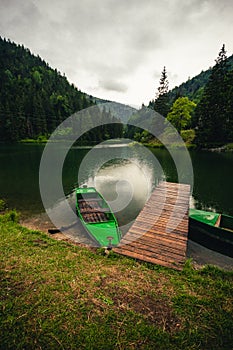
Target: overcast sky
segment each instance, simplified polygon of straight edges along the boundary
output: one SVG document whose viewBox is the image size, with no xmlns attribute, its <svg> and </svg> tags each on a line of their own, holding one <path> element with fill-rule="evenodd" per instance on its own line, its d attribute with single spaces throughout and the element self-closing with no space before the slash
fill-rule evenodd
<svg viewBox="0 0 233 350">
<path fill-rule="evenodd" d="M 95 96 L 129 104 L 140 105 L 154 98 L 163 66 L 167 68 L 170 89 L 213 65 L 221 47 L 224 42 L 229 56 L 233 53 L 233 0 L 227 0 L 65 0 L 0 0 L 0 35 L 18 43 L 23 44 L 30 49 L 32 53 L 40 55 L 52 68 L 56 68 L 81 90 Z"/>
</svg>

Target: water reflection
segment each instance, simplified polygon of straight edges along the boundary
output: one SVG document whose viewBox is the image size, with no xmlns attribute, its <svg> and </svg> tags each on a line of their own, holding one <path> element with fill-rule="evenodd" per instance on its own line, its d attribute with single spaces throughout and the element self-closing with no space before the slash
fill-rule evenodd
<svg viewBox="0 0 233 350">
<path fill-rule="evenodd" d="M 94 185 L 106 198 L 112 205 L 120 207 L 117 215 L 121 225 L 135 217 L 159 179 L 176 182 L 177 176 L 175 165 L 167 151 L 160 149 L 151 149 L 149 153 L 143 151 L 144 147 L 139 150 L 138 146 L 132 147 L 127 145 L 115 147 L 110 147 L 97 149 L 92 157 L 89 149 L 73 148 L 68 152 L 63 169 L 63 185 L 65 194 L 71 194 L 68 200 L 75 212 L 75 197 L 73 191 L 76 185 L 86 183 Z M 43 208 L 40 197 L 38 178 L 38 172 L 43 146 L 26 145 L 2 146 L 0 150 L 0 197 L 6 200 L 10 208 L 15 208 L 29 215 L 41 212 Z M 233 215 L 233 170 L 233 153 L 218 153 L 190 151 L 194 172 L 194 184 L 192 205 L 198 208 L 211 209 Z M 122 196 L 122 203 L 128 203 L 125 209 L 119 201 Z M 134 193 L 131 201 L 129 196 Z M 112 160 L 106 160 L 109 156 Z"/>
<path fill-rule="evenodd" d="M 220 153 L 203 151 L 197 152 L 192 151 L 191 154 L 195 177 L 194 178 L 193 205 L 198 209 L 211 210 L 222 213 L 233 215 L 233 152 Z"/>
<path fill-rule="evenodd" d="M 81 185 L 84 183 L 97 189 L 105 198 L 114 212 L 119 222 L 120 226 L 131 224 L 150 196 L 153 189 L 158 182 L 165 177 L 162 166 L 155 155 L 145 147 L 138 145 L 119 147 L 120 145 L 108 147 L 102 143 L 102 147 L 98 146 L 87 153 L 80 164 L 78 174 L 78 184 Z"/>
<path fill-rule="evenodd" d="M 90 177 L 87 181 L 87 186 L 94 186 L 104 197 L 108 202 L 115 214 L 121 226 L 128 224 L 135 218 L 148 199 L 155 185 L 161 178 L 156 175 L 156 169 L 144 162 L 139 164 L 135 158 L 130 161 L 126 160 L 117 160 L 115 164 L 107 163 L 102 167 L 99 170 L 94 177 Z"/>
</svg>

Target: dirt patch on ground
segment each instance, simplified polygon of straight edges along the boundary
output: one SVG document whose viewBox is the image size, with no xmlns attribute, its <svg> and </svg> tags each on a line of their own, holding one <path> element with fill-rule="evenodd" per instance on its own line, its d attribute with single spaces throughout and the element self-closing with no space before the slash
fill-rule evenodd
<svg viewBox="0 0 233 350">
<path fill-rule="evenodd" d="M 21 225 L 26 227 L 32 230 L 37 230 L 48 233 L 48 230 L 51 229 L 55 229 L 55 227 L 51 221 L 46 213 L 43 213 L 26 219 L 24 217 L 20 222 Z"/>
<path fill-rule="evenodd" d="M 69 241 L 71 243 L 92 246 L 94 245 L 94 243 L 87 234 L 80 222 L 74 223 L 71 227 L 63 228 L 59 228 L 55 227 L 51 221 L 46 213 L 43 213 L 26 219 L 22 219 L 20 222 L 21 225 L 28 228 L 32 230 L 38 230 L 50 235 L 53 238 L 57 240 Z"/>
<path fill-rule="evenodd" d="M 118 293 L 114 301 L 120 309 L 124 310 L 125 309 L 130 309 L 137 313 L 141 315 L 150 323 L 154 324 L 160 328 L 164 331 L 171 333 L 178 330 L 181 325 L 181 320 L 175 315 L 174 311 L 170 305 L 169 305 L 168 301 L 161 297 L 158 299 L 153 297 L 149 295 L 145 296 L 133 295 L 128 295 L 130 294 L 123 295 L 120 293 Z"/>
</svg>

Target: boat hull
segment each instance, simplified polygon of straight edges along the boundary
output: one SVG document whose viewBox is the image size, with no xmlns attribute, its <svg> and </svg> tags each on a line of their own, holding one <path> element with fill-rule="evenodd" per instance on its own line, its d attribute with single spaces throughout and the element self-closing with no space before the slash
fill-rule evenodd
<svg viewBox="0 0 233 350">
<path fill-rule="evenodd" d="M 189 239 L 194 241 L 202 245 L 207 248 L 228 256 L 233 258 L 233 218 L 225 215 L 221 215 L 220 227 L 215 226 L 198 220 L 193 217 L 189 217 L 189 231 L 188 235 Z"/>
<path fill-rule="evenodd" d="M 97 189 L 90 187 L 92 188 L 80 188 L 76 189 L 76 211 L 86 231 L 93 241 L 97 246 L 106 247 L 110 248 L 119 244 L 121 236 L 117 221 L 111 209 L 105 200 L 100 193 L 95 190 Z"/>
</svg>

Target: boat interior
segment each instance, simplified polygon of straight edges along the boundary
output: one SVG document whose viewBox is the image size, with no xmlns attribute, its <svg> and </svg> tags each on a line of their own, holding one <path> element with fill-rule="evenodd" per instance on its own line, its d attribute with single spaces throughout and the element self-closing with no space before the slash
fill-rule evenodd
<svg viewBox="0 0 233 350">
<path fill-rule="evenodd" d="M 109 221 L 109 210 L 107 207 L 103 207 L 104 203 L 102 198 L 87 198 L 85 199 L 78 199 L 79 209 L 84 221 L 88 223 L 92 223 L 105 222 Z"/>
</svg>

